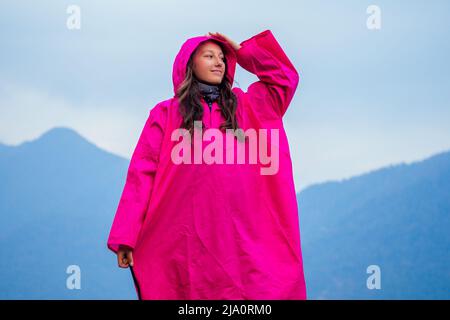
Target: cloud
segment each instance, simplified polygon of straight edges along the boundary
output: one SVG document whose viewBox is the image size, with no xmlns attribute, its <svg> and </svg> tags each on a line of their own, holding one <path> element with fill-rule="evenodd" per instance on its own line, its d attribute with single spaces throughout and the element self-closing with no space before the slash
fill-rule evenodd
<svg viewBox="0 0 450 320">
<path fill-rule="evenodd" d="M 127 112 L 127 106 L 121 105 L 101 105 L 87 102 L 82 106 L 76 105 L 67 100 L 62 96 L 58 96 L 32 88 L 9 83 L 0 83 L 0 136 L 3 144 L 16 145 L 28 140 L 34 139 L 46 131 L 56 126 L 66 126 L 75 130 L 102 149 L 130 158 L 136 142 L 150 110 L 154 106 L 143 107 L 137 112 Z"/>
</svg>

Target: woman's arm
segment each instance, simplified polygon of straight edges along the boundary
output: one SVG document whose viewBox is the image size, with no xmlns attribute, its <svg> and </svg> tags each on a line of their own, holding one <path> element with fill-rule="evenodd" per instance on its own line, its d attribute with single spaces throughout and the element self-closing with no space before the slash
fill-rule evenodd
<svg viewBox="0 0 450 320">
<path fill-rule="evenodd" d="M 269 29 L 262 32 L 240 43 L 240 48 L 236 52 L 238 64 L 246 70 L 254 74 L 258 77 L 259 81 L 252 83 L 247 90 L 246 95 L 250 101 L 250 105 L 259 113 L 264 112 L 266 117 L 272 115 L 278 118 L 282 118 L 286 111 L 293 97 L 299 82 L 299 74 Z"/>
<path fill-rule="evenodd" d="M 126 246 L 132 249 L 135 247 L 136 241 L 143 222 L 151 195 L 156 171 L 158 165 L 159 157 L 164 131 L 164 120 L 156 105 L 150 112 L 133 153 L 128 169 L 125 185 L 116 212 L 107 243 L 108 248 L 117 253 L 120 245 Z"/>
</svg>

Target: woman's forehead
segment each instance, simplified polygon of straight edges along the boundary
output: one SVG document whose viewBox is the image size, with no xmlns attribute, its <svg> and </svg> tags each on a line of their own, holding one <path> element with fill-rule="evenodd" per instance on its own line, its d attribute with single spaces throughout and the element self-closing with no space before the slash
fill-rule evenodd
<svg viewBox="0 0 450 320">
<path fill-rule="evenodd" d="M 211 51 L 224 54 L 223 53 L 221 46 L 216 43 L 212 41 L 208 41 L 206 42 L 201 44 L 199 48 L 199 52 L 202 53 L 207 51 Z"/>
</svg>

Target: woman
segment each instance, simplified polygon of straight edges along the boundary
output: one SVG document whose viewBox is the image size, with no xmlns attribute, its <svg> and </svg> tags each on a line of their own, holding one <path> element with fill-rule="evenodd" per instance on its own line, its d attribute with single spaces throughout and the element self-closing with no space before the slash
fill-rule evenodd
<svg viewBox="0 0 450 320">
<path fill-rule="evenodd" d="M 306 299 L 297 205 L 288 142 L 282 120 L 298 86 L 299 75 L 270 30 L 266 30 L 238 44 L 223 34 L 213 33 L 188 39 L 182 46 L 173 63 L 174 97 L 157 104 L 150 112 L 131 159 L 125 185 L 107 242 L 108 248 L 117 254 L 119 266 L 125 268 L 130 265 L 139 299 L 251 299 Z M 250 148 L 250 140 L 246 133 L 252 131 L 269 135 L 259 139 L 258 150 L 269 149 L 279 167 L 270 173 L 262 173 L 265 162 L 236 161 L 239 147 Z M 247 92 L 232 87 L 236 63 L 260 79 L 249 86 Z M 215 138 L 204 139 L 206 132 L 201 134 L 200 149 L 195 143 L 179 148 L 180 130 L 194 138 L 199 129 L 214 132 Z M 195 148 L 204 154 L 223 153 L 234 162 L 199 161 Z M 230 131 L 234 144 L 219 143 L 221 137 L 230 139 Z M 180 156 L 191 161 L 178 162 Z"/>
</svg>

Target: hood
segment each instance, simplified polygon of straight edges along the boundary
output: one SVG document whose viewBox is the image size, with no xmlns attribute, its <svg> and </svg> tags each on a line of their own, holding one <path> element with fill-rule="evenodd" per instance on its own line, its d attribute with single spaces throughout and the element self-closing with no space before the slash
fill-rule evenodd
<svg viewBox="0 0 450 320">
<path fill-rule="evenodd" d="M 226 68 L 226 72 L 225 76 L 229 79 L 231 84 L 233 84 L 234 77 L 236 66 L 236 57 L 235 50 L 225 41 L 217 37 L 213 36 L 199 36 L 187 39 L 183 44 L 176 57 L 173 66 L 173 71 L 172 75 L 174 95 L 175 96 L 178 88 L 185 78 L 187 64 L 191 55 L 199 45 L 208 40 L 215 40 L 219 42 L 222 46 L 227 62 Z"/>
</svg>

